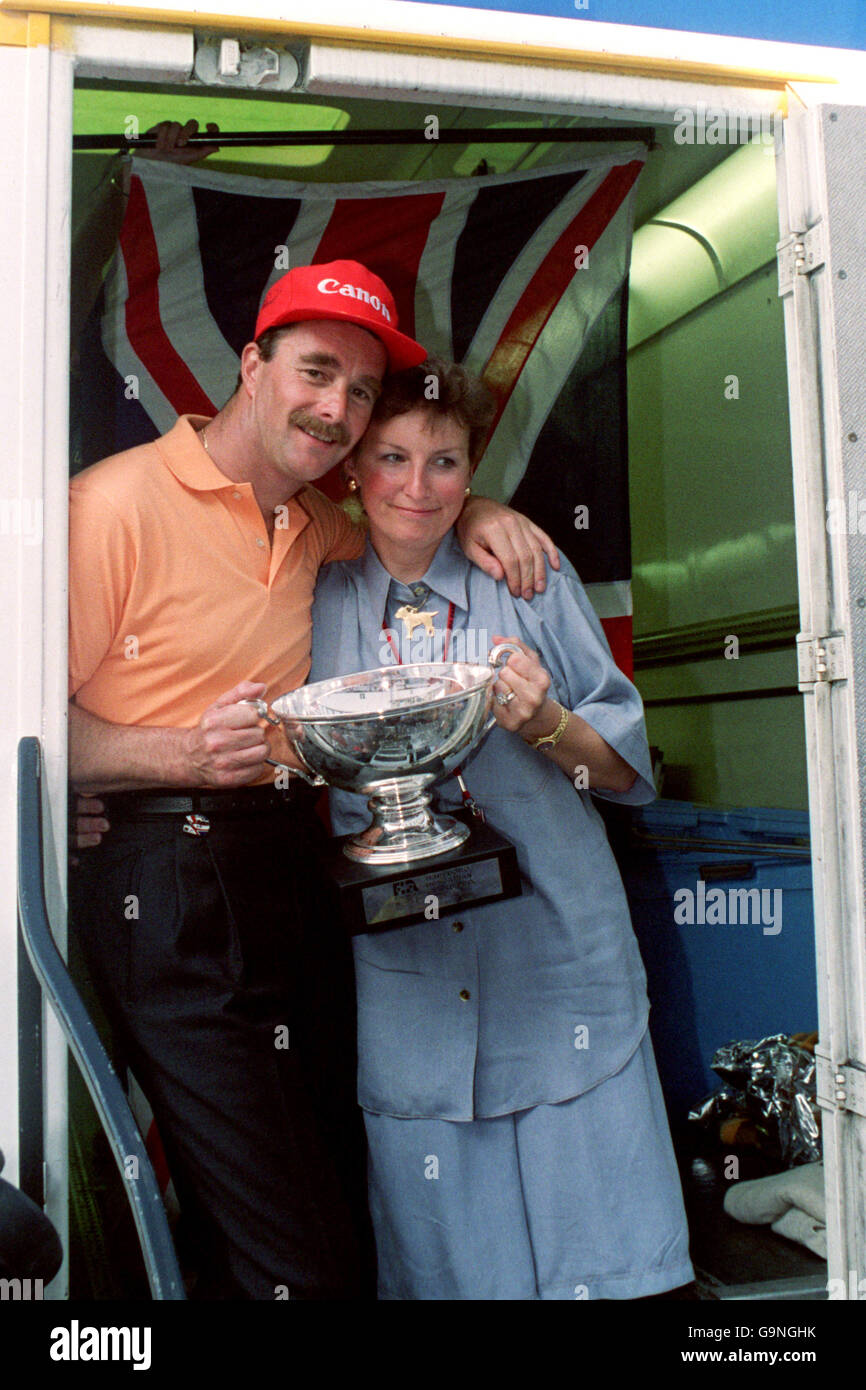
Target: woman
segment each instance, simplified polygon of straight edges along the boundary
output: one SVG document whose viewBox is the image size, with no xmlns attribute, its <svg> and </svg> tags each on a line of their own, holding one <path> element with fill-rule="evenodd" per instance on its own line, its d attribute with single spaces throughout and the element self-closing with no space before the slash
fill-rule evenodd
<svg viewBox="0 0 866 1390">
<path fill-rule="evenodd" d="M 565 560 L 542 595 L 527 603 L 467 564 L 452 535 L 493 409 L 486 388 L 455 366 L 434 359 L 387 381 L 367 433 L 346 468 L 370 520 L 367 548 L 360 560 L 324 567 L 315 595 L 312 680 L 409 660 L 480 658 L 499 639 L 520 643 L 495 683 L 497 724 L 462 768 L 468 790 L 491 824 L 516 845 L 524 895 L 411 927 L 354 938 L 359 1014 L 359 1093 L 369 1144 L 369 1193 L 379 1255 L 379 1297 L 394 1299 L 511 1299 L 638 1298 L 683 1285 L 693 1278 L 680 1188 L 649 1038 L 644 974 L 622 886 L 602 823 L 586 787 L 613 800 L 636 805 L 654 797 L 639 695 L 615 665 L 580 582 Z M 369 821 L 363 797 L 331 793 L 334 832 L 355 830 Z M 433 637 L 411 635 L 398 609 L 433 613 Z M 460 806 L 461 790 L 453 777 L 437 789 L 441 808 Z"/>
</svg>

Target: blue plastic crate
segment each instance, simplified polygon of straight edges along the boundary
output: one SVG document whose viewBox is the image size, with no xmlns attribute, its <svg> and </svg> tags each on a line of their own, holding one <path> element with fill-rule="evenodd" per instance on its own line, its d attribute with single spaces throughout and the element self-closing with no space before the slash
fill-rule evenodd
<svg viewBox="0 0 866 1390">
<path fill-rule="evenodd" d="M 796 811 L 758 808 L 722 809 L 672 801 L 661 801 L 631 813 L 631 834 L 618 856 L 646 969 L 651 1003 L 651 1030 L 661 1079 L 672 1120 L 678 1123 L 700 1098 L 720 1083 L 710 1064 L 715 1049 L 735 1039 L 756 1039 L 770 1034 L 810 1031 L 817 1027 L 817 997 L 808 813 Z M 758 890 L 748 900 L 735 890 Z"/>
</svg>

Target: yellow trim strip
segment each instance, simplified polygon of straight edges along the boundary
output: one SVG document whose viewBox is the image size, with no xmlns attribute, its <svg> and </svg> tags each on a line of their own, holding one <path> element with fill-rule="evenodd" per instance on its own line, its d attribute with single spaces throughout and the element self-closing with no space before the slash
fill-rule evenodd
<svg viewBox="0 0 866 1390">
<path fill-rule="evenodd" d="M 0 8 L 0 47 L 24 47 L 49 46 L 51 34 L 51 17 L 46 13 L 5 13 Z"/>
<path fill-rule="evenodd" d="M 788 81 L 799 80 L 816 82 L 826 80 L 813 77 L 793 79 L 779 73 L 767 74 L 745 69 L 722 69 L 709 64 L 627 55 L 613 55 L 547 48 L 535 49 L 525 45 L 448 38 L 439 43 L 434 37 L 395 35 L 380 41 L 365 30 L 362 37 L 351 45 L 357 49 L 393 53 L 396 49 L 433 57 L 456 56 L 516 64 L 527 64 L 579 71 L 596 71 L 618 76 L 701 82 L 711 84 L 783 91 Z M 324 46 L 337 44 L 330 36 L 319 41 Z M 316 37 L 308 30 L 309 38 Z"/>
<path fill-rule="evenodd" d="M 29 47 L 38 46 L 49 46 L 51 36 L 51 18 L 49 13 L 29 13 L 27 17 L 28 21 L 27 42 Z"/>
<path fill-rule="evenodd" d="M 271 34 L 333 43 L 351 43 L 367 49 L 407 50 L 441 56 L 466 56 L 610 72 L 619 74 L 781 89 L 790 81 L 833 84 L 838 80 L 832 75 L 718 65 L 687 60 L 542 47 L 492 40 L 364 29 L 340 25 L 318 25 L 311 22 L 213 14 L 197 11 L 179 12 L 143 8 L 133 4 L 121 7 L 94 0 L 47 0 L 43 8 L 50 13 L 97 19 L 110 23 L 136 22 L 159 26 L 181 27 L 217 31 L 230 30 L 237 34 Z M 0 20 L 3 11 L 26 10 L 27 0 L 0 0 Z"/>
<path fill-rule="evenodd" d="M 24 15 L 17 15 L 0 13 L 0 46 L 26 46 L 27 42 L 28 16 Z"/>
</svg>

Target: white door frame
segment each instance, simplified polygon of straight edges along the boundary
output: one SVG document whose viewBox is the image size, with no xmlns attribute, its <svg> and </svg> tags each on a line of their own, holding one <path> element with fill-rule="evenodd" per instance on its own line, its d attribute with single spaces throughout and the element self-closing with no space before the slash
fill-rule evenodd
<svg viewBox="0 0 866 1390">
<path fill-rule="evenodd" d="M 73 63 L 71 55 L 52 51 L 36 29 L 25 43 L 0 45 L 0 125 L 4 133 L 4 154 L 0 166 L 0 304 L 0 412 L 4 434 L 0 460 L 0 498 L 4 504 L 0 557 L 3 603 L 0 607 L 0 645 L 7 673 L 0 734 L 0 764 L 4 770 L 0 809 L 6 853 L 0 861 L 0 1067 L 0 1143 L 6 1158 L 5 1178 L 16 1184 L 20 1174 L 18 1068 L 7 1061 L 18 1056 L 16 819 L 17 741 L 33 734 L 41 740 L 46 791 L 46 891 L 51 922 L 61 951 L 65 948 L 66 732 L 69 249 Z M 46 1209 L 67 1246 L 66 1047 L 55 1018 L 43 1006 L 44 1174 Z M 67 1286 L 65 1264 L 48 1292 L 63 1297 Z"/>
<path fill-rule="evenodd" d="M 15 657 L 1 739 L 7 774 L 1 813 L 12 843 L 15 822 L 14 751 L 22 734 L 38 734 L 45 752 L 50 842 L 48 849 L 49 907 L 59 945 L 66 944 L 62 853 L 66 832 L 66 503 L 68 440 L 68 285 L 73 71 L 79 50 L 88 75 L 166 80 L 166 62 L 182 86 L 193 32 L 161 29 L 158 57 L 148 28 L 50 20 L 63 47 L 4 45 L 0 30 L 0 103 L 8 153 L 0 172 L 0 204 L 7 209 L 0 238 L 0 282 L 6 314 L 0 328 L 0 398 L 6 407 L 7 447 L 0 455 L 1 497 L 41 502 L 45 521 L 41 544 L 24 533 L 2 537 L 2 582 L 17 601 L 0 611 L 0 644 Z M 452 102 L 516 109 L 671 120 L 676 109 L 708 103 L 710 92 L 728 109 L 775 113 L 781 104 L 779 86 L 737 82 L 721 71 L 714 87 L 687 77 L 601 73 L 572 64 L 556 67 L 497 54 L 458 57 L 392 49 L 385 55 L 319 39 L 308 48 L 308 90 L 345 96 L 368 95 L 373 87 L 384 97 Z M 852 701 L 843 684 L 816 685 L 807 704 L 810 775 L 823 789 L 812 810 L 822 1036 L 829 1058 L 841 1061 L 846 1042 L 864 1038 L 863 962 L 851 971 L 857 929 L 862 950 L 862 861 L 856 774 L 845 748 L 852 745 Z M 816 498 L 825 496 L 808 412 L 799 392 L 808 340 L 793 330 L 803 313 L 800 288 L 786 305 L 796 479 L 797 517 L 804 632 L 829 635 L 815 519 Z M 828 1182 L 831 1273 L 864 1268 L 863 1148 L 851 1148 L 846 1111 L 827 1112 Z M 66 1242 L 66 1047 L 52 1019 L 45 1030 L 47 1209 Z M 10 1180 L 16 1178 L 17 1090 L 4 1059 L 17 1057 L 15 976 L 0 978 L 0 1135 Z M 15 871 L 12 861 L 0 864 L 0 947 L 14 947 Z M 835 836 L 830 806 L 843 806 L 854 836 Z M 826 965 L 838 948 L 831 944 L 830 922 L 842 930 L 844 969 Z M 804 196 L 811 173 L 796 196 L 791 169 L 783 167 L 785 198 Z M 67 1286 L 64 1270 L 51 1288 L 61 1298 Z M 251 24 L 261 42 L 267 35 L 262 22 Z M 707 35 L 708 53 L 719 40 Z"/>
<path fill-rule="evenodd" d="M 861 193 L 866 175 L 866 108 L 830 103 L 794 110 L 784 128 L 779 152 L 780 288 L 784 301 L 794 473 L 801 630 L 798 646 L 806 728 L 819 1004 L 818 1095 L 822 1111 L 827 1205 L 829 1297 L 866 1299 L 866 912 L 864 908 L 864 797 L 866 793 L 866 669 L 866 537 L 861 532 L 857 495 L 866 498 L 866 400 L 861 367 L 866 356 L 866 204 Z"/>
</svg>

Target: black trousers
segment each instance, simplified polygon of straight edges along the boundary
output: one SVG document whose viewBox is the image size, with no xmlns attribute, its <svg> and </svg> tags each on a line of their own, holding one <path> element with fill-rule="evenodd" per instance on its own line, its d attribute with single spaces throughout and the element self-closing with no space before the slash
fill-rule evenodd
<svg viewBox="0 0 866 1390">
<path fill-rule="evenodd" d="M 315 841 L 325 835 L 307 803 L 283 802 L 270 811 L 238 819 L 212 817 L 209 834 L 182 834 L 183 815 L 118 822 L 107 797 L 112 828 L 99 847 L 81 852 L 70 882 L 74 926 L 101 999 L 157 1120 L 184 1216 L 194 1224 L 200 1278 L 196 1297 L 255 1299 L 348 1299 L 367 1295 L 372 1286 L 366 1208 L 363 1128 L 355 1097 L 355 1003 L 349 938 L 333 919 L 315 861 Z"/>
</svg>

